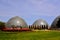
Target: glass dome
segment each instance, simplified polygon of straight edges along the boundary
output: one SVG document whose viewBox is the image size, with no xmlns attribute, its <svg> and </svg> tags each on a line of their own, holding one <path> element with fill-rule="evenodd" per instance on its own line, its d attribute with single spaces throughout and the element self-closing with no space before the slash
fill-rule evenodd
<svg viewBox="0 0 60 40">
<path fill-rule="evenodd" d="M 39 19 L 35 21 L 32 25 L 35 29 L 48 29 L 48 23 L 45 21 L 41 19 Z"/>
<path fill-rule="evenodd" d="M 52 21 L 51 28 L 60 28 L 60 16 L 58 16 L 58 18 L 57 16 L 53 22 Z"/>
<path fill-rule="evenodd" d="M 11 26 L 20 27 L 28 27 L 27 23 L 21 18 L 17 16 L 16 16 L 14 17 L 13 17 L 9 20 L 8 21 L 6 24 L 6 27 L 13 27 Z"/>
<path fill-rule="evenodd" d="M 36 20 L 33 24 L 34 25 L 39 25 L 37 26 L 43 25 L 47 25 L 49 24 L 45 21 L 41 19 Z"/>
</svg>

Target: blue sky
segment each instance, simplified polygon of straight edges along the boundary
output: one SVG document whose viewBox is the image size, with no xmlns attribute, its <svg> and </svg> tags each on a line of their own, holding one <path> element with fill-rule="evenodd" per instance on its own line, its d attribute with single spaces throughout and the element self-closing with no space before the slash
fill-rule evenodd
<svg viewBox="0 0 60 40">
<path fill-rule="evenodd" d="M 30 25 L 33 24 L 34 21 L 38 19 L 43 19 L 49 23 L 47 24 L 51 24 L 56 17 L 60 15 L 60 0 L 0 0 L 0 21 L 2 21 L 7 22 L 11 17 L 15 16 L 19 16 L 23 18 L 24 20 L 25 18 L 25 20 L 29 26 L 30 23 Z"/>
</svg>

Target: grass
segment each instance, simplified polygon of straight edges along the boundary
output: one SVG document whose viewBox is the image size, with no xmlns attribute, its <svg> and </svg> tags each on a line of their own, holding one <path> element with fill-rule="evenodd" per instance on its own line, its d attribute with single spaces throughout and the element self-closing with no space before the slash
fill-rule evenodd
<svg viewBox="0 0 60 40">
<path fill-rule="evenodd" d="M 60 32 L 58 31 L 42 31 L 30 32 L 4 32 L 0 31 L 0 40 L 60 40 Z"/>
</svg>

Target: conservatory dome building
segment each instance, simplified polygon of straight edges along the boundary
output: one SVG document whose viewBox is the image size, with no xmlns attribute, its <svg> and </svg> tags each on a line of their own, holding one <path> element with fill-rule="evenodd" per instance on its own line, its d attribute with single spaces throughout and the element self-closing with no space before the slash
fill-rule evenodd
<svg viewBox="0 0 60 40">
<path fill-rule="evenodd" d="M 24 19 L 21 18 L 17 16 L 14 17 L 11 18 L 11 20 L 10 18 L 6 24 L 4 29 L 2 30 L 29 30 L 28 26 Z"/>
<path fill-rule="evenodd" d="M 35 21 L 31 26 L 31 28 L 36 29 L 48 29 L 48 23 L 42 19 L 39 19 Z"/>
<path fill-rule="evenodd" d="M 51 25 L 51 29 L 55 29 L 60 30 L 60 16 L 59 16 L 55 18 Z"/>
<path fill-rule="evenodd" d="M 28 26 L 24 19 L 21 18 L 17 16 L 16 17 L 12 17 L 11 20 L 10 18 L 6 24 L 6 27 L 13 27 L 11 26 L 20 27 L 24 27 L 22 28 L 27 27 L 28 27 Z"/>
</svg>

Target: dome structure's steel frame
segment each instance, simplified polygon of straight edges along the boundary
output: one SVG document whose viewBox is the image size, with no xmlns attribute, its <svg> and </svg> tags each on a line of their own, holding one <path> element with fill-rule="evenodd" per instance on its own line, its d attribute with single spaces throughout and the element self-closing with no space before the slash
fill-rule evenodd
<svg viewBox="0 0 60 40">
<path fill-rule="evenodd" d="M 48 29 L 48 23 L 45 21 L 41 19 L 37 19 L 39 20 L 36 20 L 33 24 L 29 26 L 30 30 L 31 28 L 34 29 Z"/>
<path fill-rule="evenodd" d="M 55 29 L 60 30 L 60 27 L 57 26 L 58 21 L 60 21 L 60 16 L 59 16 L 55 18 L 51 25 L 50 29 L 54 29 L 53 30 Z"/>
<path fill-rule="evenodd" d="M 30 29 L 28 27 L 27 23 L 21 18 L 17 16 L 12 18 L 6 23 L 6 26 L 1 30 L 6 31 L 30 31 Z"/>
</svg>

